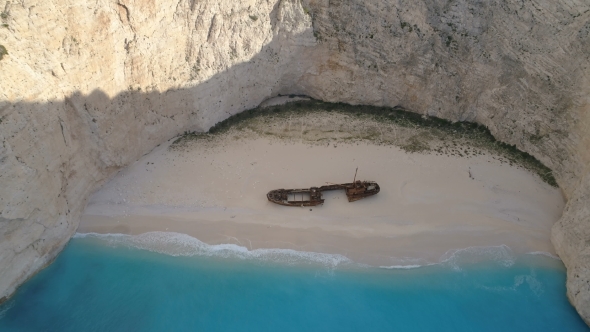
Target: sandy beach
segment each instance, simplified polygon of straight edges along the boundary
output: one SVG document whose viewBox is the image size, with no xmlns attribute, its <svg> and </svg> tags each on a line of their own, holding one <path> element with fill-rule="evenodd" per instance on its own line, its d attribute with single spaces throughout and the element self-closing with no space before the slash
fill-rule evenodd
<svg viewBox="0 0 590 332">
<path fill-rule="evenodd" d="M 381 266 L 422 264 L 439 261 L 449 251 L 472 247 L 508 246 L 515 254 L 538 252 L 555 253 L 549 238 L 551 226 L 560 216 L 564 203 L 560 190 L 545 183 L 537 176 L 520 167 L 512 166 L 493 154 L 483 153 L 465 157 L 434 154 L 408 153 L 394 146 L 373 144 L 369 142 L 311 144 L 294 140 L 280 140 L 259 136 L 237 137 L 228 132 L 211 140 L 189 142 L 180 149 L 169 149 L 172 139 L 121 172 L 91 197 L 77 232 L 137 234 L 153 231 L 185 233 L 209 244 L 233 243 L 250 249 L 265 248 L 285 248 L 303 251 L 341 254 L 357 262 Z M 357 179 L 378 181 L 382 190 L 378 195 L 352 203 L 347 202 L 344 191 L 324 192 L 325 205 L 309 208 L 280 206 L 267 201 L 266 192 L 280 188 L 305 188 L 332 183 L 351 182 L 358 166 Z"/>
</svg>

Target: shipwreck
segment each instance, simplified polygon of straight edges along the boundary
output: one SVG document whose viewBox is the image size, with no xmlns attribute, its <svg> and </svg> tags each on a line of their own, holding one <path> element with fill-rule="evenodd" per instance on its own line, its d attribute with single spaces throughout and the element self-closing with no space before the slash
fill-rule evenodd
<svg viewBox="0 0 590 332">
<path fill-rule="evenodd" d="M 356 180 L 356 171 L 353 183 L 335 184 L 330 184 L 318 187 L 311 187 L 307 189 L 280 189 L 272 190 L 267 193 L 267 199 L 271 202 L 281 205 L 288 206 L 297 206 L 301 207 L 310 206 L 315 206 L 323 204 L 325 200 L 322 197 L 322 192 L 327 191 L 340 190 L 344 190 L 349 202 L 353 202 L 379 193 L 380 189 L 379 185 L 373 181 L 364 181 Z"/>
</svg>

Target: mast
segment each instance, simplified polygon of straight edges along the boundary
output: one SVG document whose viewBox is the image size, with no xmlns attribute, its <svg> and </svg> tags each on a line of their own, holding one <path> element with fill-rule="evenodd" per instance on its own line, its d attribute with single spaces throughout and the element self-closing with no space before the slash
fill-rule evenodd
<svg viewBox="0 0 590 332">
<path fill-rule="evenodd" d="M 358 166 L 356 169 L 354 178 L 353 183 L 356 189 L 356 177 L 358 170 Z"/>
</svg>

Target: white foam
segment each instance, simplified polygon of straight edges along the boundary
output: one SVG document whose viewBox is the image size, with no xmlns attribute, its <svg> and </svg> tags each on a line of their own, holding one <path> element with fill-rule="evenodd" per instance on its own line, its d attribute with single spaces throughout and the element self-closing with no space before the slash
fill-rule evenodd
<svg viewBox="0 0 590 332">
<path fill-rule="evenodd" d="M 76 233 L 73 238 L 93 238 L 98 239 L 111 246 L 120 246 L 131 247 L 173 256 L 211 256 L 226 258 L 253 259 L 257 260 L 278 262 L 290 264 L 310 263 L 323 265 L 333 268 L 343 264 L 353 264 L 351 260 L 343 255 L 301 251 L 275 248 L 269 249 L 258 249 L 250 250 L 246 247 L 234 244 L 226 244 L 210 245 L 186 234 L 171 232 L 149 232 L 138 235 L 85 233 Z M 475 246 L 459 249 L 453 249 L 446 252 L 435 262 L 412 258 L 397 259 L 394 264 L 387 266 L 378 266 L 383 269 L 415 269 L 427 266 L 438 265 L 447 266 L 460 272 L 462 266 L 485 261 L 492 261 L 506 267 L 512 266 L 516 262 L 516 257 L 507 245 L 498 246 Z M 528 254 L 544 255 L 557 258 L 549 253 L 539 252 L 533 252 Z M 362 268 L 363 264 L 355 264 L 354 265 Z"/>
<path fill-rule="evenodd" d="M 138 235 L 112 234 L 84 233 L 76 233 L 73 238 L 95 238 L 115 247 L 120 246 L 131 247 L 173 256 L 213 256 L 227 258 L 252 259 L 285 263 L 290 264 L 310 263 L 326 265 L 332 268 L 345 263 L 351 263 L 351 260 L 342 255 L 300 251 L 289 249 L 258 249 L 250 250 L 245 247 L 233 244 L 229 244 L 209 245 L 195 238 L 185 234 L 172 232 L 149 232 Z"/>
<path fill-rule="evenodd" d="M 447 251 L 439 260 L 439 263 L 449 266 L 456 270 L 460 270 L 460 265 L 470 264 L 485 261 L 494 261 L 506 267 L 512 266 L 515 262 L 516 258 L 511 249 L 505 245 L 498 246 L 474 246 L 461 249 L 455 249 Z"/>
<path fill-rule="evenodd" d="M 457 271 L 461 270 L 461 266 L 486 261 L 493 261 L 498 263 L 503 266 L 507 267 L 511 266 L 515 263 L 516 258 L 511 249 L 504 244 L 499 246 L 474 246 L 465 248 L 449 250 L 439 258 L 438 262 L 430 262 L 420 259 L 404 258 L 399 261 L 403 264 L 399 264 L 388 266 L 379 266 L 379 268 L 386 269 L 414 269 L 429 266 L 437 265 L 448 266 Z"/>
<path fill-rule="evenodd" d="M 534 272 L 529 275 L 518 275 L 514 277 L 512 285 L 508 287 L 504 286 L 493 286 L 481 285 L 477 287 L 491 291 L 500 292 L 505 292 L 509 291 L 513 292 L 518 291 L 520 287 L 527 287 L 538 297 L 542 295 L 545 291 L 545 289 L 542 282 L 538 280 Z"/>
<path fill-rule="evenodd" d="M 561 261 L 561 259 L 559 257 L 547 252 L 539 251 L 533 251 L 535 252 L 530 252 L 525 254 L 532 255 L 540 255 L 544 256 L 557 260 Z"/>
<path fill-rule="evenodd" d="M 435 262 L 431 262 L 425 259 L 421 258 L 405 257 L 401 258 L 397 257 L 390 257 L 391 265 L 387 265 L 379 266 L 379 268 L 386 269 L 414 269 L 438 264 Z"/>
<path fill-rule="evenodd" d="M 14 301 L 12 298 L 8 303 L 3 304 L 3 308 L 0 309 L 0 319 L 3 319 L 7 312 L 13 307 L 15 302 Z"/>
<path fill-rule="evenodd" d="M 386 269 L 414 269 L 419 268 L 425 266 L 423 265 L 394 265 L 390 266 L 379 266 L 379 268 Z M 431 264 L 430 264 L 428 265 L 433 265 Z"/>
</svg>

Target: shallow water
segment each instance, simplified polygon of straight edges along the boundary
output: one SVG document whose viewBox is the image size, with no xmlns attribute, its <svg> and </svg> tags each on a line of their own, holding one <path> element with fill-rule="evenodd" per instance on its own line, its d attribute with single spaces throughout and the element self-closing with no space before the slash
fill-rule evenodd
<svg viewBox="0 0 590 332">
<path fill-rule="evenodd" d="M 162 249 L 162 243 L 148 246 L 145 239 L 130 241 L 129 237 L 90 237 L 74 238 L 54 263 L 23 285 L 14 297 L 0 307 L 0 331 L 312 331 L 589 331 L 587 327 L 567 301 L 565 294 L 565 271 L 560 261 L 541 255 L 526 255 L 510 258 L 502 247 L 498 255 L 483 254 L 481 260 L 474 259 L 474 250 L 462 251 L 442 263 L 411 269 L 388 269 L 358 266 L 338 256 L 272 252 L 253 253 L 245 249 L 216 247 L 198 251 L 178 251 L 180 244 Z"/>
</svg>

